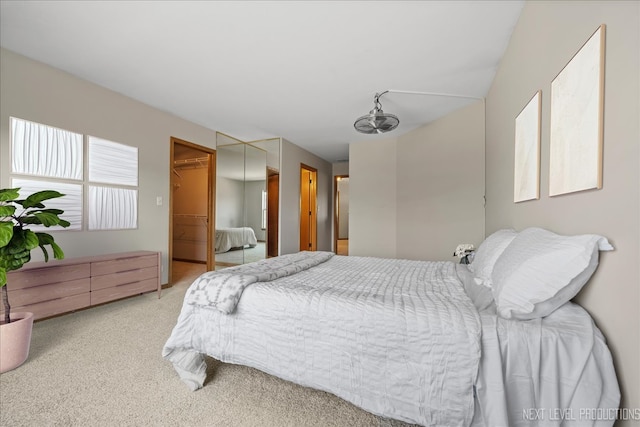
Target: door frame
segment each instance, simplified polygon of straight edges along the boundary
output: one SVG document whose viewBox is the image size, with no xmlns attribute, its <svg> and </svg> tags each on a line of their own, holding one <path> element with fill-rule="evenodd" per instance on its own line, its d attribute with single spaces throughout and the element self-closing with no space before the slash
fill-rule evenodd
<svg viewBox="0 0 640 427">
<path fill-rule="evenodd" d="M 300 207 L 299 211 L 300 215 L 299 232 L 300 250 L 317 251 L 317 173 L 317 169 L 303 163 L 300 163 Z M 310 226 L 309 235 L 310 245 L 307 249 L 302 247 L 302 223 L 301 219 L 303 214 L 302 209 L 302 195 L 305 188 L 309 191 L 310 207 L 309 216 L 311 217 L 309 221 Z M 313 177 L 309 183 L 303 183 L 303 175 L 306 171 L 311 174 Z"/>
<path fill-rule="evenodd" d="M 170 139 L 170 151 L 169 176 L 172 176 L 174 169 L 175 153 L 174 149 L 176 144 L 188 147 L 206 153 L 208 158 L 207 179 L 207 257 L 206 265 L 207 271 L 212 271 L 215 267 L 214 235 L 215 231 L 215 197 L 216 175 L 216 150 L 212 148 L 203 146 L 171 136 Z M 172 179 L 169 179 L 169 239 L 168 262 L 168 284 L 172 285 L 173 240 L 173 192 Z"/>
</svg>

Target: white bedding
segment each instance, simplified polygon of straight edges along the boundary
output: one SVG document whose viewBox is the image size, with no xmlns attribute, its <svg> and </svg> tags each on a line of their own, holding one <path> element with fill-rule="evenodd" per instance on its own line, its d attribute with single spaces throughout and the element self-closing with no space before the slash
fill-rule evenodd
<svg viewBox="0 0 640 427">
<path fill-rule="evenodd" d="M 182 380 L 194 390 L 202 386 L 205 379 L 204 353 L 224 362 L 247 365 L 296 383 L 331 392 L 375 414 L 424 425 L 451 426 L 613 425 L 613 420 L 590 421 L 588 410 L 592 408 L 617 408 L 620 395 L 609 351 L 601 334 L 587 313 L 577 305 L 568 303 L 546 318 L 528 321 L 506 320 L 497 317 L 490 290 L 474 282 L 466 266 L 451 263 L 334 256 L 327 261 L 299 273 L 268 282 L 258 282 L 246 287 L 234 313 L 227 315 L 213 308 L 184 303 L 177 324 L 163 350 L 163 357 L 171 361 Z"/>
<path fill-rule="evenodd" d="M 215 253 L 221 253 L 226 252 L 233 248 L 238 248 L 247 246 L 254 247 L 257 245 L 257 239 L 254 230 L 250 227 L 239 227 L 235 228 L 217 228 L 215 231 Z"/>
<path fill-rule="evenodd" d="M 547 317 L 523 321 L 504 319 L 496 315 L 496 307 L 489 288 L 475 283 L 471 274 L 466 266 L 458 265 L 458 273 L 466 290 L 478 308 L 482 325 L 482 355 L 476 387 L 478 405 L 473 425 L 492 427 L 573 426 L 579 427 L 598 426 L 612 426 L 615 420 L 610 418 L 620 401 L 620 392 L 610 352 L 603 336 L 588 313 L 581 306 L 568 302 Z M 598 408 L 606 410 L 598 412 Z"/>
<path fill-rule="evenodd" d="M 246 287 L 234 314 L 226 315 L 215 309 L 185 303 L 175 328 L 163 350 L 163 356 L 172 362 L 185 383 L 193 389 L 202 386 L 205 376 L 203 353 L 225 362 L 247 365 L 299 384 L 331 392 L 375 414 L 425 425 L 458 426 L 470 425 L 474 409 L 473 390 L 480 354 L 480 320 L 472 302 L 465 294 L 455 273 L 455 264 L 448 262 L 429 262 L 334 256 L 327 261 L 302 272 L 269 282 L 258 282 Z"/>
</svg>

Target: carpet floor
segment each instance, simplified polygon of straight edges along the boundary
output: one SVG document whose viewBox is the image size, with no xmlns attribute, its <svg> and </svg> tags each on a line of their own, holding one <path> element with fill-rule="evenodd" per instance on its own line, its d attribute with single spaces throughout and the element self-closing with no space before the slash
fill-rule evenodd
<svg viewBox="0 0 640 427">
<path fill-rule="evenodd" d="M 174 263 L 174 272 L 181 271 L 180 281 L 163 291 L 160 300 L 154 292 L 53 318 L 35 322 L 29 358 L 21 367 L 0 375 L 0 426 L 317 426 L 407 426 L 403 423 L 374 416 L 331 394 L 295 385 L 251 368 L 223 363 L 208 358 L 208 377 L 204 387 L 193 393 L 180 381 L 170 363 L 161 358 L 161 350 L 175 324 L 187 286 L 205 269 L 202 264 Z"/>
</svg>

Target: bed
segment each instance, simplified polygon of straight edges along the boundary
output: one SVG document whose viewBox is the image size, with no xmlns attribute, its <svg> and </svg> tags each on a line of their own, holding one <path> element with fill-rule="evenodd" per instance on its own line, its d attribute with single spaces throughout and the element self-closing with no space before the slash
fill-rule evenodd
<svg viewBox="0 0 640 427">
<path fill-rule="evenodd" d="M 615 410 L 621 397 L 610 353 L 603 336 L 585 310 L 570 301 L 576 288 L 585 285 L 597 264 L 598 252 L 611 248 L 605 238 L 585 234 L 575 246 L 561 244 L 562 263 L 556 262 L 559 254 L 530 240 L 558 236 L 538 228 L 519 232 L 504 229 L 484 240 L 470 266 L 446 261 L 416 261 L 333 255 L 328 252 L 301 252 L 203 274 L 188 288 L 178 320 L 161 353 L 191 390 L 203 387 L 206 377 L 205 354 L 223 362 L 246 365 L 298 384 L 330 392 L 376 415 L 428 426 L 532 426 L 544 420 L 547 425 L 612 425 L 615 420 L 599 417 L 591 409 Z M 539 274 L 561 276 L 564 287 L 553 292 L 554 280 L 529 292 L 553 294 L 548 299 L 513 292 L 511 279 L 530 289 L 528 281 L 536 278 L 530 267 L 544 265 Z M 559 265 L 563 271 L 553 273 L 550 262 Z M 571 249 L 581 253 L 572 258 Z"/>
<path fill-rule="evenodd" d="M 217 228 L 215 231 L 215 253 L 223 253 L 235 248 L 254 247 L 257 245 L 257 239 L 254 230 L 250 227 L 237 227 L 233 228 Z"/>
</svg>

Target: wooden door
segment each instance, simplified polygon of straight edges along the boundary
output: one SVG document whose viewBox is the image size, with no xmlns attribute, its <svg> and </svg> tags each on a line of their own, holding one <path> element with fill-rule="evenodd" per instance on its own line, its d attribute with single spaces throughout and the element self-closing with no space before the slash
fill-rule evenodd
<svg viewBox="0 0 640 427">
<path fill-rule="evenodd" d="M 317 176 L 317 170 L 308 166 L 301 164 L 300 195 L 301 206 L 300 211 L 300 250 L 317 251 L 317 246 L 316 238 L 317 236 L 317 186 L 316 182 Z"/>
<path fill-rule="evenodd" d="M 268 175 L 267 190 L 267 257 L 273 257 L 278 256 L 278 232 L 279 210 L 279 173 L 270 170 Z"/>
</svg>

